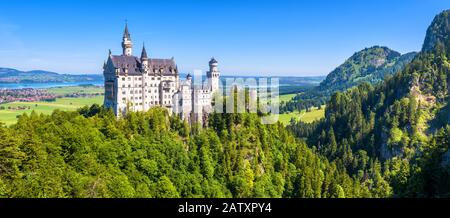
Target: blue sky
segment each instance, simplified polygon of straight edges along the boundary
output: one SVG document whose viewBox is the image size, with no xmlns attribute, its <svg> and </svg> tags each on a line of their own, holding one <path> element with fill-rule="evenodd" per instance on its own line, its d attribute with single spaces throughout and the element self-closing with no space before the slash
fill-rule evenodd
<svg viewBox="0 0 450 218">
<path fill-rule="evenodd" d="M 267 0 L 202 0 L 186 0 L 134 1 L 116 0 L 18 1 L 0 1 L 0 67 L 9 67 L 24 70 L 40 69 L 64 73 L 101 73 L 101 68 L 110 48 L 115 55 L 121 53 L 121 41 L 125 20 L 127 18 L 134 46 L 134 54 L 139 55 L 144 40 L 149 56 L 157 58 L 169 58 L 173 56 L 182 72 L 190 72 L 196 69 L 206 70 L 209 58 L 213 56 L 218 60 L 223 74 L 232 75 L 294 75 L 298 76 L 315 75 L 325 75 L 358 50 L 375 45 L 387 46 L 402 53 L 421 50 L 426 29 L 436 14 L 445 9 L 450 9 L 450 1 L 446 0 L 345 0 L 337 1 L 313 0 L 309 1 Z"/>
</svg>

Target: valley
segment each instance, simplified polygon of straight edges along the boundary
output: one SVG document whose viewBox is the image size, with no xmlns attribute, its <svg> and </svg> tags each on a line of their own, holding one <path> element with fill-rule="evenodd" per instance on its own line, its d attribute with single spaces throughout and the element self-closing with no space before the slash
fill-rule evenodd
<svg viewBox="0 0 450 218">
<path fill-rule="evenodd" d="M 208 62 L 210 69 L 205 76 L 209 83 L 202 86 L 193 83 L 190 76 L 180 80 L 175 59 L 149 58 L 143 42 L 140 57 L 132 55 L 133 45 L 127 22 L 123 33 L 122 54 L 112 55 L 111 49 L 104 64 L 105 87 L 83 84 L 79 86 L 43 87 L 37 91 L 33 89 L 17 90 L 3 89 L 0 111 L 0 198 L 243 198 L 450 198 L 450 10 L 443 10 L 428 21 L 421 50 L 401 53 L 381 44 L 359 49 L 340 63 L 325 77 L 280 77 L 280 99 L 257 98 L 257 92 L 244 88 L 233 89 L 228 96 L 221 96 L 219 82 L 221 77 L 218 62 L 214 57 Z M 56 82 L 90 81 L 91 76 L 75 76 L 38 71 L 23 72 L 7 68 L 0 68 L 0 81 L 7 84 L 26 82 L 30 79 L 35 83 Z M 279 122 L 265 123 L 263 118 L 273 112 L 262 108 L 270 104 L 280 103 Z M 209 110 L 217 101 L 212 94 L 219 95 L 233 111 L 221 112 Z M 262 100 L 262 104 L 252 107 L 251 100 Z"/>
<path fill-rule="evenodd" d="M 17 117 L 25 113 L 29 115 L 33 110 L 38 114 L 43 114 L 50 115 L 54 110 L 71 111 L 75 111 L 84 106 L 90 106 L 94 104 L 103 105 L 103 87 L 89 86 L 69 86 L 67 87 L 56 87 L 45 89 L 47 92 L 56 96 L 61 96 L 52 101 L 41 101 L 19 102 L 12 102 L 0 104 L 0 122 L 9 125 L 16 123 Z"/>
</svg>

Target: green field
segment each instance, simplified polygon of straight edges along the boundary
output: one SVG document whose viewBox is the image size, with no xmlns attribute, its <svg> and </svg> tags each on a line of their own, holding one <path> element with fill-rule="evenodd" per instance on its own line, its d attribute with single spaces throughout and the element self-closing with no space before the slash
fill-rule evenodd
<svg viewBox="0 0 450 218">
<path fill-rule="evenodd" d="M 4 123 L 7 125 L 14 124 L 17 119 L 17 115 L 20 115 L 24 113 L 31 113 L 34 109 L 37 113 L 50 114 L 56 109 L 67 111 L 73 111 L 77 109 L 86 105 L 91 105 L 95 103 L 100 105 L 103 104 L 103 96 L 94 96 L 96 97 L 82 98 L 58 98 L 53 102 L 14 102 L 10 103 L 2 104 L 0 106 L 3 106 L 7 109 L 3 110 L 0 110 L 0 122 Z M 22 110 L 9 110 L 8 107 L 17 108 L 19 106 L 23 106 L 30 107 L 30 109 Z"/>
<path fill-rule="evenodd" d="M 17 115 L 20 115 L 24 113 L 31 113 L 34 109 L 37 113 L 50 114 L 56 109 L 67 111 L 73 111 L 86 105 L 91 105 L 95 103 L 101 105 L 103 102 L 103 96 L 94 96 L 96 97 L 80 98 L 57 98 L 55 102 L 15 102 L 3 104 L 0 105 L 5 107 L 5 110 L 0 110 L 0 122 L 4 123 L 8 125 L 15 123 L 17 119 Z M 304 112 L 306 111 L 298 112 L 298 111 L 286 114 L 280 114 L 279 119 L 283 124 L 288 125 L 292 117 L 293 118 L 306 122 L 310 122 L 322 118 L 324 115 L 324 106 L 322 109 L 318 111 L 316 107 L 310 112 Z M 62 95 L 68 94 L 79 93 L 92 94 L 103 93 L 103 87 L 89 86 L 85 87 L 79 86 L 73 86 L 71 87 L 58 87 L 46 89 L 51 93 Z M 285 95 L 280 95 L 280 101 L 289 101 L 297 94 L 287 94 Z M 23 106 L 30 107 L 30 109 L 20 110 L 10 110 L 6 108 L 11 107 L 16 108 L 19 106 Z"/>
<path fill-rule="evenodd" d="M 104 89 L 103 87 L 95 86 L 68 86 L 66 87 L 57 87 L 49 88 L 47 89 L 49 93 L 57 94 L 58 95 L 73 94 L 77 93 L 82 94 L 96 94 L 100 93 L 101 95 L 104 91 Z"/>
<path fill-rule="evenodd" d="M 310 123 L 316 120 L 318 120 L 324 117 L 325 107 L 324 105 L 320 110 L 316 108 L 311 108 L 313 109 L 309 112 L 304 111 L 306 110 L 302 110 L 301 112 L 297 111 L 285 114 L 280 114 L 279 117 L 279 121 L 283 123 L 284 125 L 288 125 L 290 122 L 291 118 L 293 118 L 297 120 L 300 120 L 307 123 Z"/>
<path fill-rule="evenodd" d="M 73 111 L 77 109 L 86 105 L 91 105 L 95 103 L 101 105 L 103 102 L 103 96 L 100 95 L 98 96 L 82 98 L 58 98 L 53 102 L 47 102 L 43 101 L 37 102 L 13 102 L 4 104 L 0 104 L 0 106 L 5 107 L 5 110 L 0 110 L 0 122 L 4 123 L 8 125 L 13 124 L 17 121 L 17 115 L 20 115 L 24 113 L 31 113 L 33 110 L 40 114 L 41 113 L 46 114 L 50 114 L 56 109 L 67 111 Z M 68 86 L 64 87 L 59 87 L 47 88 L 48 92 L 59 95 L 76 94 L 103 94 L 104 90 L 103 87 L 93 86 Z M 30 109 L 20 110 L 14 109 L 20 106 L 30 107 Z M 13 109 L 8 109 L 9 106 Z"/>
<path fill-rule="evenodd" d="M 286 102 L 292 100 L 292 98 L 296 96 L 298 94 L 283 94 L 285 95 L 280 95 L 279 98 L 280 102 Z"/>
<path fill-rule="evenodd" d="M 272 99 L 279 103 L 280 105 L 283 102 L 287 102 L 291 100 L 293 100 L 291 99 L 297 95 L 298 94 L 282 94 L 284 95 L 280 95 L 279 94 L 278 99 Z M 271 97 L 267 97 L 267 94 L 266 92 L 266 96 L 261 95 L 257 97 L 263 98 L 261 97 L 266 97 L 264 100 L 260 99 L 261 103 L 268 102 L 268 101 L 272 101 Z M 277 100 L 279 101 L 276 101 Z"/>
</svg>

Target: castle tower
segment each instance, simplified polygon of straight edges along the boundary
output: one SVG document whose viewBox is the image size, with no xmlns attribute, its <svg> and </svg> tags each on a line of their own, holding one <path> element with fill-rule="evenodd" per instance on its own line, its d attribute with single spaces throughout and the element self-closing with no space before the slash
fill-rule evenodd
<svg viewBox="0 0 450 218">
<path fill-rule="evenodd" d="M 145 44 L 143 44 L 143 46 L 141 54 L 141 58 L 142 68 L 146 70 L 148 69 L 148 58 L 147 53 L 145 48 Z"/>
<path fill-rule="evenodd" d="M 132 54 L 132 43 L 131 38 L 129 33 L 127 24 L 126 24 L 123 36 L 122 46 L 123 50 L 123 55 L 126 56 L 131 56 Z"/>
<path fill-rule="evenodd" d="M 218 69 L 218 63 L 215 59 L 213 56 L 209 62 L 209 66 L 210 68 L 208 72 L 207 73 L 207 77 L 212 93 L 216 92 L 219 88 L 219 79 L 220 73 Z"/>
</svg>

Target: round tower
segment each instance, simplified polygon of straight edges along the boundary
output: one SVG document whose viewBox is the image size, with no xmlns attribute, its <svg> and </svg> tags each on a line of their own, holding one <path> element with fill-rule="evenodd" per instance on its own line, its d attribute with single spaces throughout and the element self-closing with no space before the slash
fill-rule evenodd
<svg viewBox="0 0 450 218">
<path fill-rule="evenodd" d="M 209 81 L 211 91 L 214 92 L 218 90 L 219 88 L 219 81 L 220 73 L 218 69 L 218 63 L 217 61 L 213 56 L 209 62 L 209 70 L 207 73 L 207 78 Z"/>
<path fill-rule="evenodd" d="M 123 51 L 123 55 L 126 56 L 131 56 L 132 54 L 132 43 L 130 33 L 129 33 L 127 24 L 126 23 L 123 37 L 122 45 Z"/>
</svg>

